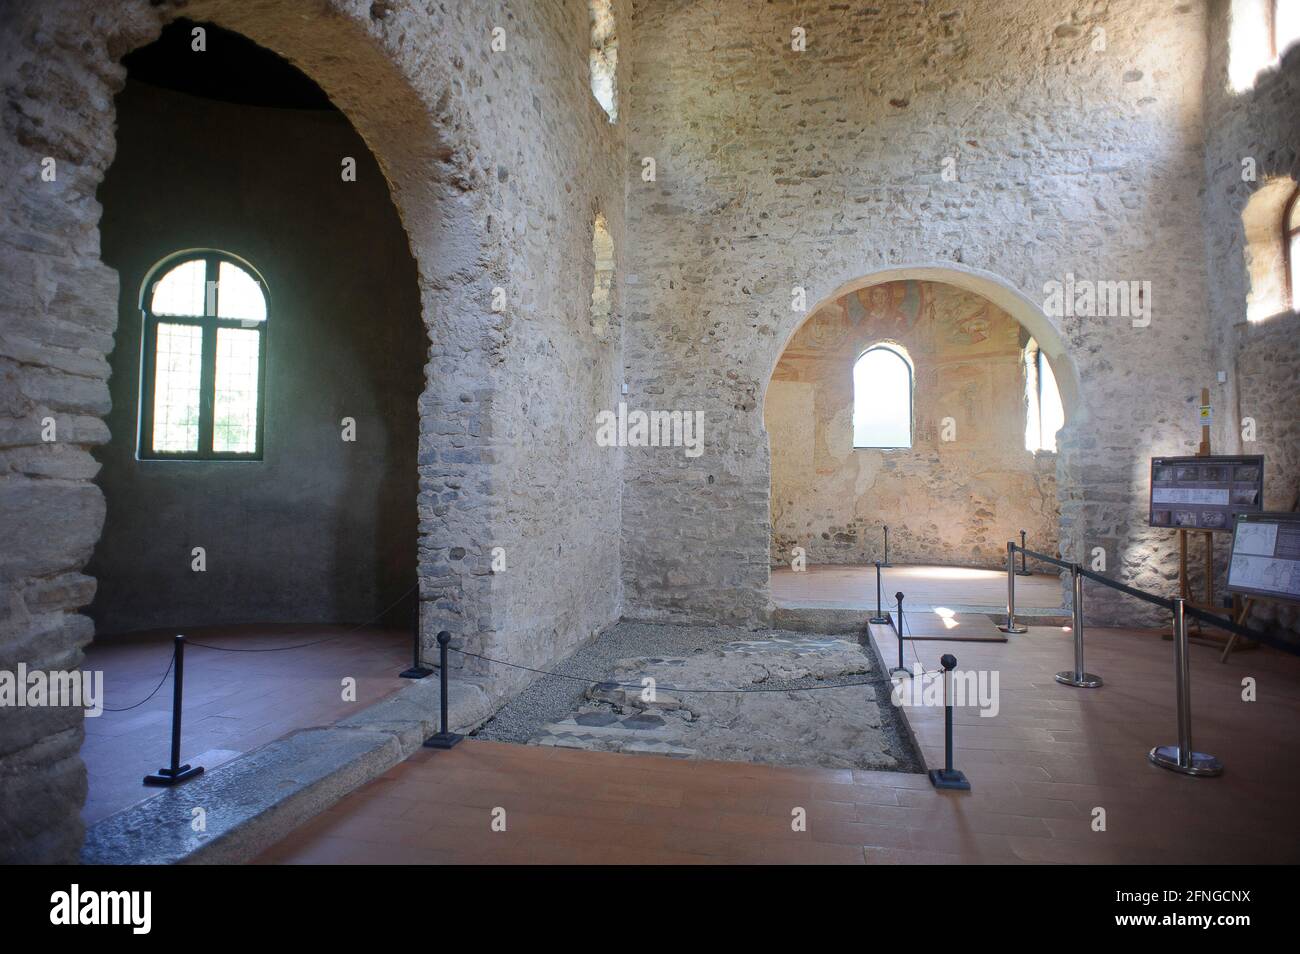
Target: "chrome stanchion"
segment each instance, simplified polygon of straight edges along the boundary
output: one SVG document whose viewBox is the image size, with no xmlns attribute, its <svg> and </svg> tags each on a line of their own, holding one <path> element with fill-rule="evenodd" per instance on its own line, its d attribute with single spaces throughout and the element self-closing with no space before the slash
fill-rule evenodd
<svg viewBox="0 0 1300 954">
<path fill-rule="evenodd" d="M 941 657 L 941 665 L 944 671 L 945 741 L 945 768 L 929 770 L 928 778 L 936 789 L 967 791 L 971 790 L 971 786 L 965 775 L 953 767 L 953 705 L 951 689 L 951 673 L 956 664 L 955 656 L 947 653 Z"/>
<path fill-rule="evenodd" d="M 898 640 L 898 662 L 896 667 L 891 668 L 890 675 L 898 674 L 911 675 L 904 665 L 904 628 L 903 605 L 904 594 L 900 591 L 895 594 L 897 605 L 897 629 L 896 633 Z"/>
<path fill-rule="evenodd" d="M 1027 632 L 1027 628 L 1016 623 L 1015 616 L 1015 594 L 1014 590 L 1015 570 L 1015 546 L 1013 541 L 1009 541 L 1007 545 L 1007 621 L 1005 625 L 997 626 L 1000 631 L 1011 634 L 1022 634 Z"/>
<path fill-rule="evenodd" d="M 1074 670 L 1057 673 L 1055 677 L 1057 682 L 1067 685 L 1084 688 L 1095 688 L 1104 685 L 1100 676 L 1086 672 L 1084 660 L 1083 629 L 1083 576 L 1079 564 L 1073 564 L 1071 568 L 1073 600 L 1073 628 L 1075 664 Z"/>
<path fill-rule="evenodd" d="M 1158 746 L 1150 750 L 1149 759 L 1153 764 L 1183 774 L 1197 776 L 1219 776 L 1223 770 L 1222 763 L 1214 756 L 1194 751 L 1191 733 L 1190 666 L 1184 597 L 1178 597 L 1173 599 L 1173 635 L 1176 678 L 1176 700 L 1178 724 L 1178 744 L 1174 746 Z"/>
<path fill-rule="evenodd" d="M 1026 531 L 1022 528 L 1019 532 L 1020 538 L 1021 557 L 1020 568 L 1016 571 L 1016 575 L 1023 576 L 1031 576 L 1031 572 L 1027 570 L 1025 550 L 1026 542 Z"/>
<path fill-rule="evenodd" d="M 881 562 L 875 561 L 876 577 L 877 603 L 876 614 L 868 620 L 871 624 L 883 625 L 889 623 L 889 618 L 883 614 L 882 603 L 882 585 Z"/>
</svg>

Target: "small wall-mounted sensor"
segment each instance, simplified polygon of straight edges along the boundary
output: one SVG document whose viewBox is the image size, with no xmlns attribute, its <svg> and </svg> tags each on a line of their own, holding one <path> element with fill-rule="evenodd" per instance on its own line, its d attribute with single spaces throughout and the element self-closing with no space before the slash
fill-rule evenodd
<svg viewBox="0 0 1300 954">
<path fill-rule="evenodd" d="M 1226 383 L 1227 376 L 1225 371 L 1217 371 L 1217 379 L 1218 383 Z"/>
</svg>

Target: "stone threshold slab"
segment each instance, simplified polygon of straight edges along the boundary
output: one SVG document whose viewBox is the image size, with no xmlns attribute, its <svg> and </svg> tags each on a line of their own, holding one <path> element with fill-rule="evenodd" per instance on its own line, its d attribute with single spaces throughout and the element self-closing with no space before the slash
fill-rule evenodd
<svg viewBox="0 0 1300 954">
<path fill-rule="evenodd" d="M 859 633 L 866 631 L 868 617 L 874 616 L 874 610 L 834 608 L 778 606 L 773 610 L 771 621 L 772 628 L 797 632 L 828 634 Z M 1053 619 L 1070 616 L 1069 611 L 1063 608 L 1017 607 L 1016 614 L 1018 618 Z M 943 604 L 945 608 L 959 614 L 978 614 L 992 617 L 1005 614 L 992 607 L 957 604 Z M 921 604 L 911 605 L 904 603 L 904 615 L 910 617 L 912 613 L 931 613 L 937 604 Z"/>
<path fill-rule="evenodd" d="M 95 823 L 88 829 L 80 860 L 86 864 L 160 864 L 193 863 L 236 864 L 246 862 L 302 824 L 414 753 L 436 729 L 440 700 L 438 679 L 432 676 L 406 686 L 385 699 L 329 727 L 303 729 L 218 766 L 193 779 Z M 481 683 L 468 678 L 450 682 L 449 721 L 454 731 L 465 733 L 482 724 L 498 706 Z M 206 831 L 195 831 L 196 809 L 201 809 Z"/>
</svg>

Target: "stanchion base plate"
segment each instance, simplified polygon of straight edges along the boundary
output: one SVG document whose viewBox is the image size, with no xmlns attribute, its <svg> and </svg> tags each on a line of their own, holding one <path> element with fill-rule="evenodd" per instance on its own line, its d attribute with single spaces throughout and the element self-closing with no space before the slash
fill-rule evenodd
<svg viewBox="0 0 1300 954">
<path fill-rule="evenodd" d="M 1056 682 L 1066 685 L 1083 688 L 1097 688 L 1103 685 L 1102 677 L 1089 673 L 1085 673 L 1080 676 L 1072 671 L 1065 671 L 1055 674 Z"/>
<path fill-rule="evenodd" d="M 423 743 L 424 747 L 444 750 L 452 748 L 460 742 L 465 736 L 457 733 L 445 733 L 439 732 L 431 737 Z"/>
<path fill-rule="evenodd" d="M 943 790 L 971 791 L 971 786 L 964 773 L 958 770 L 949 771 L 941 769 L 935 769 L 928 772 L 929 779 L 935 788 Z"/>
<path fill-rule="evenodd" d="M 868 619 L 869 623 L 877 625 L 886 625 L 890 623 L 890 618 L 882 616 L 873 616 Z"/>
<path fill-rule="evenodd" d="M 399 673 L 399 678 L 416 679 L 422 679 L 434 673 L 434 670 L 423 666 L 409 668 Z"/>
<path fill-rule="evenodd" d="M 1027 633 L 1027 627 L 1019 624 L 1012 626 L 1003 624 L 996 626 L 998 630 L 1004 633 L 1015 634 L 1022 634 Z"/>
<path fill-rule="evenodd" d="M 158 773 L 150 775 L 144 777 L 143 782 L 144 786 L 159 787 L 167 787 L 178 784 L 203 773 L 205 769 L 201 766 L 192 766 L 188 764 L 179 767 L 175 772 L 169 768 L 161 768 Z"/>
<path fill-rule="evenodd" d="M 1180 751 L 1178 745 L 1156 746 L 1149 752 L 1149 760 L 1156 765 L 1185 775 L 1212 777 L 1221 775 L 1223 771 L 1222 763 L 1215 757 L 1204 753 L 1191 752 L 1190 765 L 1185 766 L 1181 764 L 1179 759 Z"/>
</svg>

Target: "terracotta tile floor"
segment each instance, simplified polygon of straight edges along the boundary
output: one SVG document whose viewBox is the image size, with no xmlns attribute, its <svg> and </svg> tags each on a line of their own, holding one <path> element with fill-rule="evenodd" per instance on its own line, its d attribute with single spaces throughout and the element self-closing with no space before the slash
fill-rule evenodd
<svg viewBox="0 0 1300 954">
<path fill-rule="evenodd" d="M 1006 610 L 1006 572 L 998 570 L 930 565 L 898 565 L 882 570 L 885 609 L 893 605 L 895 592 L 905 593 L 904 610 L 950 606 L 987 607 L 991 610 Z M 818 565 L 797 573 L 788 568 L 774 569 L 771 574 L 771 595 L 777 606 L 792 608 L 874 609 L 876 597 L 875 566 L 840 566 Z M 1055 609 L 1061 607 L 1063 600 L 1059 576 L 1036 573 L 1030 576 L 1016 578 L 1016 600 L 1019 609 Z"/>
<path fill-rule="evenodd" d="M 957 710 L 957 764 L 972 780 L 972 793 L 938 793 L 922 775 L 710 762 L 468 741 L 448 752 L 422 751 L 276 844 L 259 859 L 263 863 L 496 863 L 1017 862 L 1300 862 L 1300 821 L 1293 807 L 1300 774 L 1300 659 L 1266 650 L 1239 654 L 1222 666 L 1210 646 L 1192 646 L 1195 743 L 1225 761 L 1226 774 L 1214 780 L 1182 777 L 1147 764 L 1150 746 L 1176 742 L 1171 644 L 1147 632 L 1088 629 L 1089 668 L 1107 680 L 1102 689 L 1082 690 L 1058 685 L 1050 677 L 1072 661 L 1070 635 L 1057 627 L 1037 627 L 1007 643 L 909 643 L 931 666 L 943 652 L 953 651 L 961 668 L 997 668 L 1001 713 L 984 719 L 973 709 Z M 942 761 L 942 710 L 909 708 L 906 712 L 930 765 Z M 1259 702 L 1241 702 L 1241 679 L 1258 679 Z M 797 806 L 807 810 L 807 832 L 791 831 L 791 812 Z M 883 658 L 894 658 L 897 643 L 874 628 Z M 1093 807 L 1106 809 L 1106 832 L 1091 830 Z M 491 831 L 493 809 L 506 809 L 506 832 Z"/>
<path fill-rule="evenodd" d="M 186 632 L 187 637 L 213 645 L 246 648 L 285 646 L 346 634 L 319 645 L 285 652 L 223 653 L 192 646 L 186 651 L 182 759 L 210 768 L 297 729 L 334 723 L 406 685 L 396 674 L 411 663 L 409 631 L 318 625 L 199 627 Z M 126 712 L 107 712 L 85 720 L 86 736 L 81 752 L 89 773 L 89 792 L 82 816 L 88 824 L 160 792 L 142 785 L 142 777 L 166 764 L 169 757 L 172 693 L 170 677 L 149 703 Z M 174 633 L 157 631 L 102 639 L 88 648 L 83 669 L 104 671 L 105 707 L 131 706 L 156 687 L 169 662 Z M 356 703 L 342 702 L 341 681 L 347 675 L 357 679 Z"/>
</svg>

